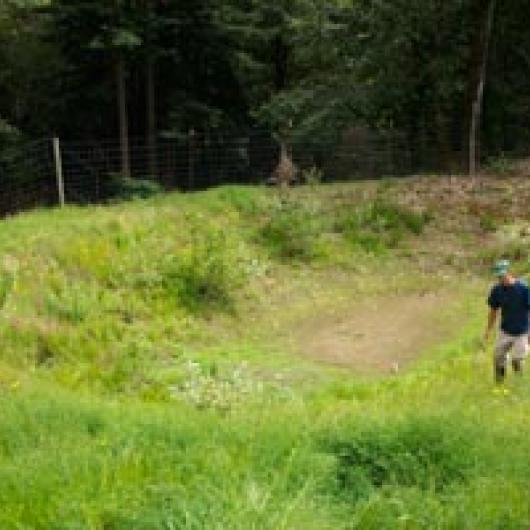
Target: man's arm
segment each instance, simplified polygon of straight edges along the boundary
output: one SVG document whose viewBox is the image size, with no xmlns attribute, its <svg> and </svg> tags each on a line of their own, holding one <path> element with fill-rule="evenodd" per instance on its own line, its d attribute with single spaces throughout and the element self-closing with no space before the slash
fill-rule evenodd
<svg viewBox="0 0 530 530">
<path fill-rule="evenodd" d="M 499 310 L 494 308 L 490 308 L 486 330 L 484 336 L 484 340 L 488 340 L 489 337 L 492 330 L 493 329 L 497 319 L 497 317 Z"/>
</svg>

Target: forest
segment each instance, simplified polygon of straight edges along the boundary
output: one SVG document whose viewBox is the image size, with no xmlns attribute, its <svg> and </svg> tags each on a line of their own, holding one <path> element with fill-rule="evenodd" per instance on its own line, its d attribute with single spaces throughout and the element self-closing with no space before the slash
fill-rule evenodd
<svg viewBox="0 0 530 530">
<path fill-rule="evenodd" d="M 232 135 L 255 129 L 291 145 L 315 146 L 352 145 L 345 139 L 369 133 L 412 153 L 419 161 L 429 159 L 426 169 L 474 171 L 480 162 L 506 156 L 525 154 L 529 146 L 530 94 L 527 81 L 530 67 L 530 10 L 525 0 L 279 0 L 273 3 L 260 0 L 3 0 L 0 6 L 0 150 L 31 139 L 56 135 L 67 140 L 92 141 L 120 138 L 121 172 L 128 176 L 130 143 L 142 142 L 153 150 L 159 141 L 208 134 Z"/>
</svg>

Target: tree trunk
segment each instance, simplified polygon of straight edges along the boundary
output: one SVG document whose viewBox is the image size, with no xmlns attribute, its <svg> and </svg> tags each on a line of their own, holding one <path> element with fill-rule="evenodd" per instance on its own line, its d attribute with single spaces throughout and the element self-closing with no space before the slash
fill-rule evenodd
<svg viewBox="0 0 530 530">
<path fill-rule="evenodd" d="M 155 75 L 155 61 L 154 52 L 152 48 L 152 29 L 150 25 L 147 36 L 145 68 L 146 110 L 147 137 L 148 159 L 148 164 L 149 176 L 155 179 L 158 175 L 157 144 L 156 139 L 156 98 Z M 146 0 L 145 4 L 146 12 L 148 19 L 152 16 L 153 6 L 151 0 Z"/>
<path fill-rule="evenodd" d="M 115 69 L 117 92 L 117 99 L 119 119 L 120 153 L 121 151 L 121 175 L 127 178 L 131 176 L 130 167 L 128 128 L 128 119 L 126 95 L 125 62 L 122 53 L 118 51 L 115 60 Z"/>
<path fill-rule="evenodd" d="M 145 66 L 146 86 L 146 98 L 147 130 L 148 163 L 149 167 L 149 176 L 153 178 L 157 177 L 158 173 L 157 146 L 156 137 L 156 103 L 155 80 L 155 70 L 153 57 L 148 55 Z"/>
<path fill-rule="evenodd" d="M 469 132 L 468 152 L 469 156 L 469 175 L 474 176 L 479 168 L 479 137 L 483 98 L 487 67 L 489 52 L 489 45 L 492 31 L 496 0 L 488 0 L 488 4 L 480 28 L 478 40 L 479 48 L 479 53 L 476 54 L 477 60 L 477 75 L 474 76 L 475 80 L 471 108 L 471 114 Z"/>
<path fill-rule="evenodd" d="M 192 127 L 188 132 L 188 179 L 187 190 L 190 191 L 194 189 L 195 185 L 195 135 L 196 135 L 195 131 Z"/>
<path fill-rule="evenodd" d="M 431 70 L 431 75 L 429 81 L 433 87 L 437 87 L 433 93 L 433 102 L 432 113 L 435 129 L 435 145 L 436 165 L 433 170 L 446 172 L 452 170 L 450 129 L 448 116 L 447 101 L 435 76 L 440 72 Z M 437 13 L 440 30 L 434 33 L 435 51 L 436 56 L 440 57 L 443 56 L 448 24 L 444 7 L 446 0 L 437 0 L 435 4 L 435 12 Z"/>
<path fill-rule="evenodd" d="M 115 52 L 114 62 L 115 74 L 115 79 L 117 95 L 118 114 L 120 143 L 121 163 L 120 171 L 122 176 L 128 178 L 131 176 L 130 165 L 129 145 L 128 122 L 127 102 L 126 91 L 126 68 L 124 56 L 122 51 L 118 49 Z M 120 0 L 115 0 L 115 7 L 117 12 L 119 12 L 120 6 Z"/>
</svg>

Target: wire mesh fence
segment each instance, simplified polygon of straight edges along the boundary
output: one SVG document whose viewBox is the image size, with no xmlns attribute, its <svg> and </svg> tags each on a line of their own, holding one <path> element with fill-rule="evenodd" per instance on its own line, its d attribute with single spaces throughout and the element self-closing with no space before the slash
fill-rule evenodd
<svg viewBox="0 0 530 530">
<path fill-rule="evenodd" d="M 136 137 L 129 141 L 130 178 L 154 181 L 167 190 L 177 189 L 185 191 L 201 189 L 226 183 L 255 183 L 266 181 L 278 160 L 279 147 L 271 138 L 259 133 L 239 135 L 197 133 L 175 138 L 162 138 L 153 143 Z M 107 140 L 95 142 L 61 142 L 61 149 L 67 202 L 90 202 L 104 200 L 113 194 L 117 177 L 124 177 L 121 167 L 122 149 L 119 140 Z"/>
<path fill-rule="evenodd" d="M 57 203 L 57 190 L 55 178 L 52 145 L 51 141 L 47 139 L 41 139 L 22 146 L 16 146 L 3 150 L 0 154 L 0 176 L 1 180 L 0 197 L 0 214 L 4 216 L 33 208 L 50 206 Z"/>
<path fill-rule="evenodd" d="M 282 146 L 268 131 L 253 130 L 240 133 L 229 133 L 216 131 L 194 132 L 179 137 L 158 139 L 154 143 L 136 137 L 129 141 L 130 177 L 154 181 L 167 190 L 175 189 L 190 191 L 230 183 L 269 183 L 281 158 Z M 403 137 L 377 134 L 361 129 L 354 129 L 334 143 L 290 140 L 286 142 L 288 154 L 295 167 L 298 181 L 303 180 L 306 171 L 318 172 L 323 181 L 329 182 L 403 175 L 419 172 L 460 171 L 464 169 L 460 152 L 454 148 L 448 153 L 434 147 L 424 146 L 420 149 L 412 149 Z M 104 200 L 112 195 L 116 177 L 123 176 L 121 169 L 122 154 L 119 140 L 108 140 L 95 142 L 61 142 L 67 202 L 90 202 Z"/>
<path fill-rule="evenodd" d="M 60 154 L 65 203 L 70 204 L 85 204 L 106 202 L 142 189 L 151 184 L 161 190 L 193 191 L 223 184 L 245 184 L 272 183 L 283 152 L 293 164 L 293 181 L 302 182 L 309 174 L 324 182 L 331 182 L 426 173 L 457 173 L 465 171 L 465 157 L 456 145 L 443 146 L 432 143 L 415 144 L 402 135 L 387 133 L 383 134 L 361 128 L 349 131 L 333 142 L 289 140 L 281 145 L 270 132 L 261 130 L 248 130 L 240 132 L 210 131 L 194 132 L 170 138 L 147 139 L 143 138 L 131 138 L 128 146 L 130 174 L 124 175 L 122 169 L 122 147 L 118 139 L 91 141 L 60 141 Z M 2 181 L 0 192 L 0 214 L 5 215 L 36 207 L 44 207 L 58 204 L 57 165 L 54 155 L 52 139 L 42 139 L 15 149 L 0 151 L 0 174 Z"/>
</svg>

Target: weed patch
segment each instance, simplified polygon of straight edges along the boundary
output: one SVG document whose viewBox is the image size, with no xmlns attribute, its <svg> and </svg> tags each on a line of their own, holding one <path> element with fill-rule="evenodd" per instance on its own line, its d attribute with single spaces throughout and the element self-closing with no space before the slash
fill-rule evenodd
<svg viewBox="0 0 530 530">
<path fill-rule="evenodd" d="M 102 302 L 102 293 L 98 291 L 94 285 L 87 286 L 77 283 L 67 281 L 62 278 L 58 278 L 55 282 L 51 283 L 49 288 L 45 290 L 41 308 L 42 314 L 61 320 L 75 324 L 83 323 L 93 311 L 97 311 Z"/>
<path fill-rule="evenodd" d="M 211 365 L 207 371 L 198 363 L 190 361 L 185 365 L 184 378 L 180 384 L 172 386 L 170 390 L 173 398 L 177 400 L 189 403 L 200 409 L 215 409 L 221 411 L 228 411 L 236 405 L 246 401 L 258 399 L 263 393 L 265 388 L 261 381 L 254 379 L 243 364 L 233 367 L 229 370 L 220 371 L 216 365 Z"/>
<path fill-rule="evenodd" d="M 7 302 L 14 285 L 14 276 L 12 272 L 6 271 L 0 271 L 0 309 L 3 309 Z"/>
<path fill-rule="evenodd" d="M 498 242 L 493 246 L 481 250 L 477 253 L 476 258 L 482 266 L 490 268 L 493 263 L 500 259 L 505 259 L 509 260 L 513 263 L 515 271 L 522 274 L 530 272 L 530 242 L 527 235 L 518 233 L 512 234 L 503 234 L 499 231 L 498 236 Z"/>
<path fill-rule="evenodd" d="M 234 186 L 221 188 L 218 192 L 218 196 L 221 201 L 234 209 L 244 216 L 250 217 L 258 215 L 264 212 L 268 206 L 267 202 L 263 196 L 257 194 L 255 189 L 250 187 Z"/>
<path fill-rule="evenodd" d="M 427 213 L 418 213 L 400 206 L 389 203 L 378 199 L 373 202 L 346 212 L 338 220 L 335 224 L 335 230 L 343 235 L 350 243 L 361 248 L 366 251 L 376 253 L 388 248 L 396 247 L 403 238 L 408 234 L 420 235 L 426 224 L 432 219 Z"/>
<path fill-rule="evenodd" d="M 456 425 L 444 424 L 443 420 L 437 419 L 427 420 L 415 419 L 399 424 L 390 424 L 350 433 L 346 436 L 329 444 L 329 448 L 336 457 L 336 486 L 340 495 L 354 501 L 367 495 L 376 488 L 392 486 L 416 487 L 420 489 L 438 492 L 454 484 L 465 480 L 473 464 L 473 459 L 467 438 Z"/>
<path fill-rule="evenodd" d="M 234 305 L 233 293 L 244 284 L 244 272 L 238 261 L 237 250 L 233 247 L 225 234 L 219 230 L 207 229 L 195 231 L 188 247 L 177 252 L 166 261 L 162 275 L 162 284 L 166 292 L 175 297 L 180 305 L 192 311 L 198 311 L 206 309 L 232 310 Z"/>
<path fill-rule="evenodd" d="M 156 181 L 147 179 L 130 178 L 117 174 L 110 174 L 104 187 L 106 192 L 109 197 L 111 202 L 128 201 L 135 199 L 147 199 L 162 192 L 163 188 Z"/>
<path fill-rule="evenodd" d="M 492 215 L 488 213 L 483 213 L 479 218 L 479 224 L 481 229 L 485 232 L 493 233 L 497 230 L 498 222 L 496 218 Z"/>
<path fill-rule="evenodd" d="M 267 248 L 273 257 L 286 260 L 290 259 L 297 260 L 311 260 L 318 255 L 316 244 L 323 229 L 323 220 L 317 208 L 310 204 L 299 203 L 292 201 L 279 201 L 272 205 L 268 216 L 265 222 L 258 231 L 258 242 Z"/>
</svg>

